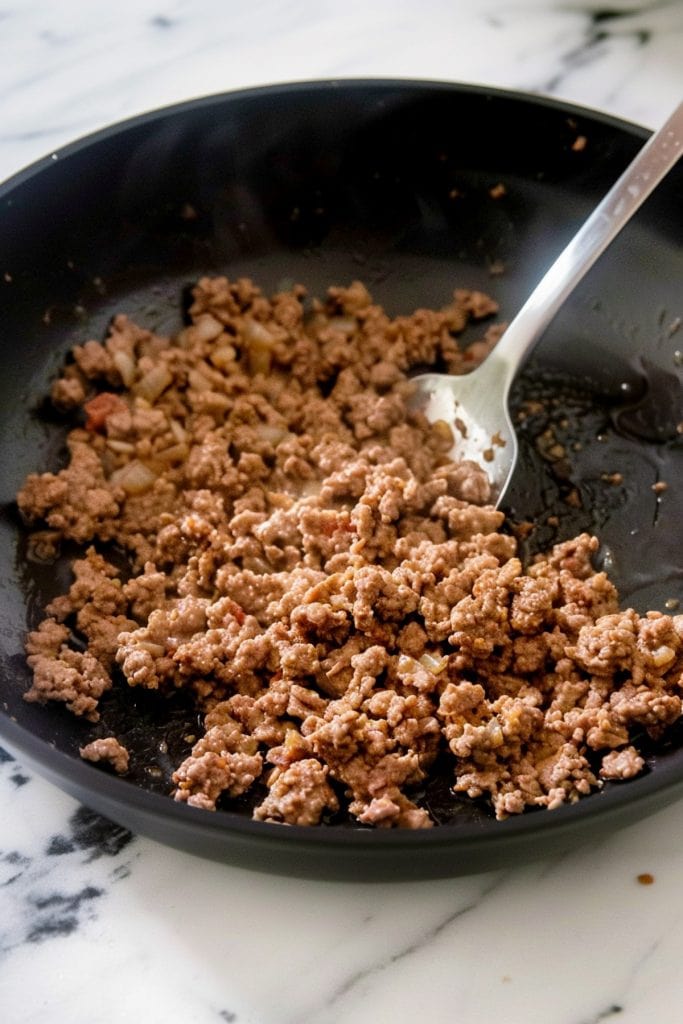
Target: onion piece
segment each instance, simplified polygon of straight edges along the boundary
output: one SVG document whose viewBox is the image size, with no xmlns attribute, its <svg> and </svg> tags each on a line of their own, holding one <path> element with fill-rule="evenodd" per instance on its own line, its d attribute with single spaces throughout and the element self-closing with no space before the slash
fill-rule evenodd
<svg viewBox="0 0 683 1024">
<path fill-rule="evenodd" d="M 199 315 L 189 329 L 193 341 L 204 342 L 210 342 L 216 340 L 223 332 L 223 325 L 209 313 L 205 313 Z"/>
<path fill-rule="evenodd" d="M 190 452 L 187 443 L 181 442 L 165 449 L 159 452 L 154 452 L 154 459 L 159 462 L 166 463 L 180 462 L 185 460 Z"/>
<path fill-rule="evenodd" d="M 126 388 L 130 388 L 136 378 L 137 372 L 136 363 L 130 353 L 122 350 L 116 350 L 112 356 L 112 360 L 121 377 L 123 383 Z"/>
<path fill-rule="evenodd" d="M 130 495 L 143 493 L 151 488 L 157 479 L 156 475 L 148 466 L 136 459 L 131 461 L 121 468 L 114 471 L 109 479 L 110 486 L 120 487 Z"/>
<path fill-rule="evenodd" d="M 138 648 L 147 652 L 154 658 L 161 658 L 165 653 L 165 648 L 163 645 L 155 643 L 151 641 L 142 641 L 137 644 Z"/>
<path fill-rule="evenodd" d="M 220 370 L 224 370 L 235 362 L 237 354 L 234 346 L 227 344 L 220 344 L 209 354 L 209 359 L 213 366 Z"/>
<path fill-rule="evenodd" d="M 191 388 L 199 392 L 203 392 L 212 390 L 212 383 L 199 369 L 191 369 L 188 374 L 188 381 Z"/>
<path fill-rule="evenodd" d="M 273 424 L 262 423 L 256 429 L 259 438 L 274 445 L 276 445 L 286 438 L 292 436 L 286 427 L 279 427 Z"/>
<path fill-rule="evenodd" d="M 172 419 L 169 423 L 170 429 L 178 443 L 186 442 L 187 438 L 187 433 L 186 431 L 178 420 Z"/>
<path fill-rule="evenodd" d="M 106 442 L 108 448 L 112 451 L 118 454 L 133 454 L 135 450 L 135 447 L 132 443 L 116 439 L 108 439 Z"/>
<path fill-rule="evenodd" d="M 249 344 L 255 343 L 272 347 L 274 340 L 269 330 L 260 322 L 249 317 L 244 320 L 243 336 L 245 341 Z"/>
<path fill-rule="evenodd" d="M 301 482 L 298 488 L 298 492 L 301 498 L 313 497 L 319 495 L 322 488 L 322 483 L 320 480 L 312 479 L 310 480 L 306 480 Z"/>
<path fill-rule="evenodd" d="M 250 318 L 246 318 L 243 331 L 243 337 L 246 344 L 249 367 L 249 371 L 252 375 L 269 373 L 272 362 L 272 350 L 275 344 L 275 340 L 264 325 Z"/>
<path fill-rule="evenodd" d="M 351 334 L 357 329 L 357 322 L 353 317 L 343 316 L 336 316 L 329 318 L 327 326 L 347 335 Z"/>
<path fill-rule="evenodd" d="M 134 388 L 135 393 L 149 402 L 152 403 L 168 388 L 173 381 L 173 376 L 167 367 L 162 363 L 151 368 L 137 383 Z"/>
<path fill-rule="evenodd" d="M 419 659 L 419 664 L 433 674 L 437 675 L 444 671 L 448 663 L 448 656 L 443 655 L 437 656 L 426 651 Z"/>
</svg>

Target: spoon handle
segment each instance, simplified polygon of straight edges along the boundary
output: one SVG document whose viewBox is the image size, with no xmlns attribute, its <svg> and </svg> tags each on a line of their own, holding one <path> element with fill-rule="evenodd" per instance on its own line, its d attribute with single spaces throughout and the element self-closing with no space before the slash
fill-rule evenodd
<svg viewBox="0 0 683 1024">
<path fill-rule="evenodd" d="M 657 185 L 675 164 L 683 152 L 683 103 L 681 103 L 663 125 L 654 133 L 548 270 L 505 331 L 493 354 L 508 366 L 507 383 L 508 387 L 521 360 L 534 345 L 568 296 Z"/>
</svg>

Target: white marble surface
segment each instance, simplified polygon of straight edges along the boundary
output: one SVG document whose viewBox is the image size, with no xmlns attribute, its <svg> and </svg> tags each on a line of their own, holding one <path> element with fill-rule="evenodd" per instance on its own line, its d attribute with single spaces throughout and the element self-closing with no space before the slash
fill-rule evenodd
<svg viewBox="0 0 683 1024">
<path fill-rule="evenodd" d="M 200 861 L 131 835 L 96 817 L 10 759 L 0 762 L 0 1020 L 6 1024 L 120 1024 L 127 1021 L 258 1024 L 357 1024 L 425 1018 L 466 1024 L 589 1024 L 665 1024 L 680 1019 L 682 995 L 683 896 L 681 891 L 683 803 L 609 839 L 558 860 L 463 879 L 396 885 L 350 885 L 285 880 Z M 83 0 L 6 0 L 0 11 L 0 178 L 88 131 L 138 112 L 203 93 L 277 80 L 351 76 L 430 77 L 492 84 L 549 93 L 654 126 L 683 94 L 683 6 L 679 1 L 591 5 L 587 0 L 329 0 L 253 0 L 245 5 L 218 0 L 119 0 L 115 5 Z M 652 886 L 637 883 L 643 871 L 655 876 Z"/>
</svg>

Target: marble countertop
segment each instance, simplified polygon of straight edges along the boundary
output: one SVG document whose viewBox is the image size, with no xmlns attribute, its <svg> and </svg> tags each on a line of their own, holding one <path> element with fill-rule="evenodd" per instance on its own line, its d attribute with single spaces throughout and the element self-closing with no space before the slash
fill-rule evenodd
<svg viewBox="0 0 683 1024">
<path fill-rule="evenodd" d="M 7 1024 L 121 1024 L 128 1021 L 257 1024 L 356 1024 L 429 1020 L 509 1024 L 656 1024 L 676 1020 L 682 996 L 683 897 L 681 893 L 683 802 L 609 838 L 557 859 L 466 878 L 415 883 L 359 885 L 282 879 L 202 861 L 139 838 L 95 815 L 0 752 L 0 1019 Z M 677 0 L 593 5 L 587 0 L 419 0 L 258 0 L 238 5 L 219 0 L 123 0 L 106 5 L 93 0 L 7 0 L 0 11 L 0 179 L 88 131 L 139 112 L 197 95 L 258 83 L 324 77 L 419 77 L 473 82 L 547 93 L 654 127 L 674 107 L 682 93 L 683 6 Z"/>
</svg>

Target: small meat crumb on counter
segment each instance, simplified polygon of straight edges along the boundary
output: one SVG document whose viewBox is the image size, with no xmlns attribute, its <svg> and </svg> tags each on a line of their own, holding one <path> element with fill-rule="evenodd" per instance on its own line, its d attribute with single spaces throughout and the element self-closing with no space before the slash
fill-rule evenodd
<svg viewBox="0 0 683 1024">
<path fill-rule="evenodd" d="M 650 873 L 642 873 L 637 876 L 637 880 L 639 884 L 644 885 L 652 885 L 655 881 L 654 876 Z"/>
<path fill-rule="evenodd" d="M 69 462 L 60 471 L 29 475 L 18 496 L 19 509 L 37 535 L 32 549 L 44 560 L 65 541 L 80 548 L 69 590 L 52 600 L 26 644 L 33 681 L 26 700 L 63 702 L 74 714 L 97 723 L 100 699 L 113 687 L 130 686 L 164 694 L 185 691 L 203 724 L 173 776 L 173 799 L 209 811 L 251 798 L 255 820 L 310 827 L 349 815 L 363 826 L 415 828 L 437 825 L 422 797 L 436 762 L 450 761 L 452 790 L 489 803 L 498 818 L 574 802 L 606 784 L 619 784 L 646 770 L 637 737 L 658 741 L 682 714 L 683 617 L 621 609 L 614 584 L 594 566 L 599 541 L 587 534 L 562 542 L 523 566 L 517 544 L 534 524 L 510 524 L 490 503 L 490 482 L 481 467 L 452 457 L 454 434 L 445 422 L 431 423 L 411 405 L 410 372 L 429 365 L 464 374 L 486 357 L 502 331 L 495 323 L 465 350 L 457 342 L 462 330 L 496 313 L 498 304 L 481 292 L 458 289 L 444 308 L 390 318 L 359 281 L 310 302 L 302 285 L 269 298 L 248 279 L 204 278 L 195 287 L 188 322 L 173 338 L 162 337 L 118 314 L 104 340 L 80 344 L 52 390 L 54 404 L 77 422 L 68 435 Z M 83 746 L 81 756 L 127 771 L 128 753 L 112 735 Z M 547 458 L 564 457 L 548 435 Z"/>
<path fill-rule="evenodd" d="M 78 749 L 80 756 L 84 759 L 95 763 L 100 762 L 107 762 L 119 774 L 125 774 L 129 766 L 129 752 L 114 736 L 97 739 Z"/>
</svg>

